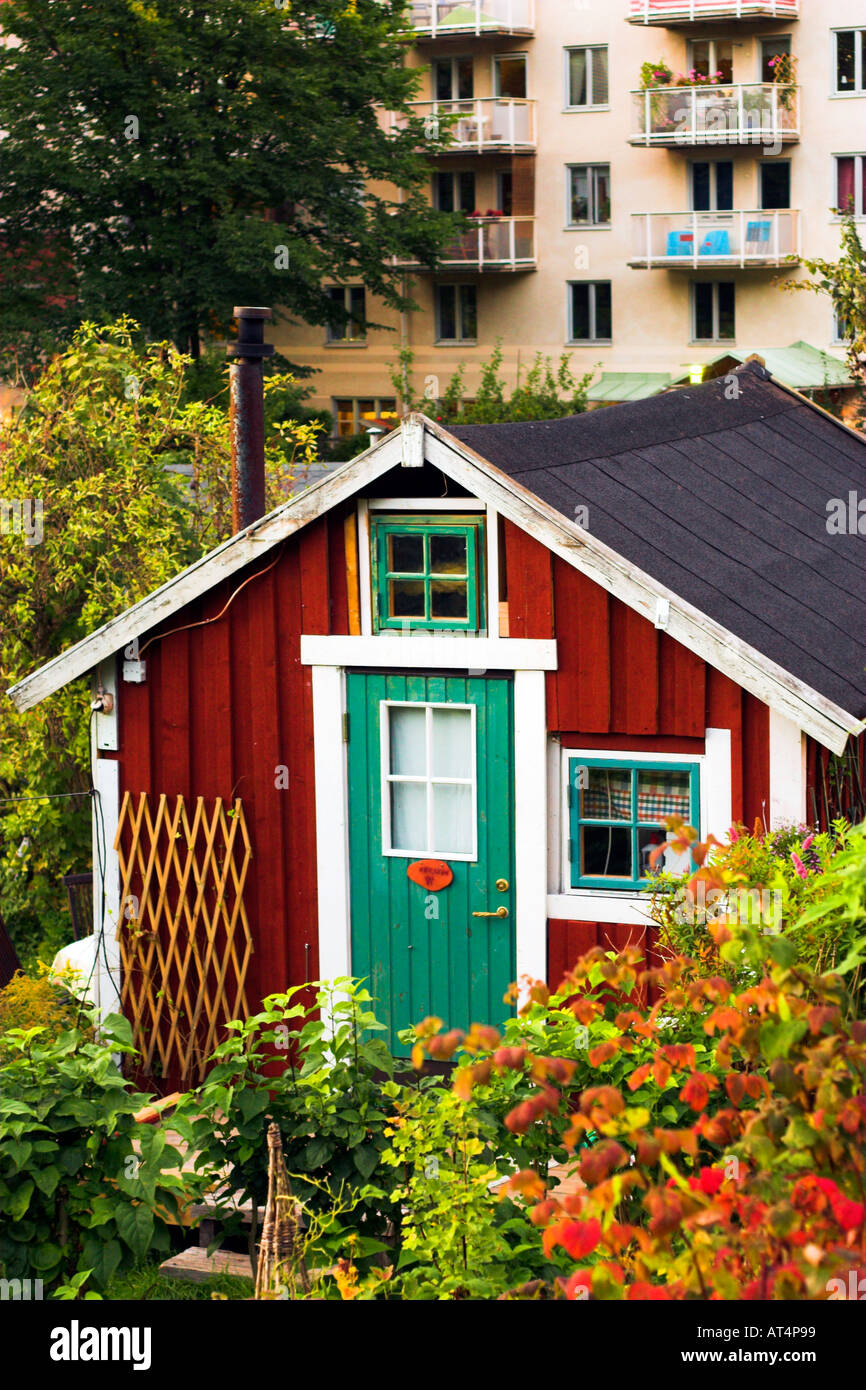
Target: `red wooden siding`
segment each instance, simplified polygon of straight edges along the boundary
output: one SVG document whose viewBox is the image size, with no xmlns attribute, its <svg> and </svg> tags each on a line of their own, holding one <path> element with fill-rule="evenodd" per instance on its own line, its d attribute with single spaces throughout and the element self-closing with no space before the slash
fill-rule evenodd
<svg viewBox="0 0 866 1390">
<path fill-rule="evenodd" d="M 147 679 L 143 685 L 121 684 L 119 702 L 121 726 L 120 767 L 121 792 L 231 798 L 238 795 L 243 801 L 254 854 L 245 898 L 255 944 L 248 985 L 249 1003 L 255 1009 L 262 994 L 315 978 L 318 970 L 316 903 L 316 857 L 311 672 L 300 665 L 300 632 L 345 634 L 348 630 L 343 523 L 344 510 L 339 510 L 285 542 L 275 562 L 273 552 L 226 581 L 166 623 L 167 632 L 146 646 Z M 214 618 L 250 574 L 258 575 L 238 593 L 225 615 L 206 626 L 172 629 Z M 289 769 L 289 789 L 276 789 L 276 770 L 283 765 Z"/>
<path fill-rule="evenodd" d="M 621 951 L 630 945 L 646 949 L 646 966 L 657 967 L 661 960 L 655 945 L 655 929 L 635 924 L 619 924 L 566 920 L 549 920 L 548 925 L 548 968 L 547 983 L 552 990 L 557 990 L 561 982 L 580 956 L 598 945 L 605 950 Z M 650 998 L 654 997 L 655 991 L 649 991 Z"/>
</svg>

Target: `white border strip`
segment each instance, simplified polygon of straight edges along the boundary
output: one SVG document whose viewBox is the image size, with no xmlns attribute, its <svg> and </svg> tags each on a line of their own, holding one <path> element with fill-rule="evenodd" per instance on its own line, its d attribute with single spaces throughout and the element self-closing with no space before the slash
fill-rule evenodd
<svg viewBox="0 0 866 1390">
<path fill-rule="evenodd" d="M 555 639 L 524 639 L 435 636 L 414 632 L 405 635 L 396 631 L 371 637 L 353 636 L 301 635 L 301 661 L 303 665 L 348 667 L 369 666 L 399 669 L 462 669 L 481 672 L 493 670 L 539 672 L 557 669 L 557 645 Z"/>
</svg>

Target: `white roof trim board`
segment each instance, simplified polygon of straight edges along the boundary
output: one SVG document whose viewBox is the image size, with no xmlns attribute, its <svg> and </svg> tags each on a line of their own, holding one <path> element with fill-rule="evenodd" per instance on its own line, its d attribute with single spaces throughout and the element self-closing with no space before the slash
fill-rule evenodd
<svg viewBox="0 0 866 1390">
<path fill-rule="evenodd" d="M 426 417 L 413 416 L 402 427 L 222 545 L 171 580 L 12 687 L 8 693 L 19 711 L 27 710 L 145 634 L 225 579 L 396 466 L 416 466 L 418 436 L 423 432 L 423 458 L 643 616 L 653 623 L 660 598 L 669 604 L 668 634 L 836 753 L 842 753 L 849 735 L 862 733 L 866 723 L 837 706 L 585 531 Z M 404 428 L 412 441 L 412 459 L 404 458 L 402 436 Z"/>
</svg>

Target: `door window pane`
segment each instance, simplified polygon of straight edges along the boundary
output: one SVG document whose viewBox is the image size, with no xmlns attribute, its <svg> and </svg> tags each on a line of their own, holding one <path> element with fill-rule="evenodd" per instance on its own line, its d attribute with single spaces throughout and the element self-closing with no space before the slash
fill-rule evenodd
<svg viewBox="0 0 866 1390">
<path fill-rule="evenodd" d="M 475 175 L 470 170 L 458 173 L 458 188 L 459 210 L 470 213 L 474 211 L 476 204 Z"/>
<path fill-rule="evenodd" d="M 474 285 L 460 286 L 461 330 L 460 336 L 464 340 L 473 340 L 477 338 L 477 310 L 476 289 Z"/>
<path fill-rule="evenodd" d="M 392 706 L 390 710 L 390 770 L 393 774 L 424 777 L 426 773 L 426 715 L 423 707 L 406 707 Z"/>
<path fill-rule="evenodd" d="M 576 340 L 588 340 L 590 336 L 590 314 L 589 307 L 590 287 L 588 283 L 581 283 L 572 285 L 572 337 Z"/>
<path fill-rule="evenodd" d="M 474 838 L 472 821 L 473 803 L 472 788 L 467 785 L 437 783 L 433 785 L 433 839 L 436 852 L 442 854 L 468 854 L 472 852 Z"/>
<path fill-rule="evenodd" d="M 456 286 L 450 285 L 442 285 L 437 287 L 438 313 L 438 338 L 446 340 L 457 340 Z"/>
<path fill-rule="evenodd" d="M 392 782 L 390 786 L 391 796 L 391 827 L 393 848 L 423 853 L 427 843 L 427 824 L 426 813 L 427 803 L 426 784 L 422 782 Z"/>
<path fill-rule="evenodd" d="M 449 171 L 438 171 L 434 177 L 434 204 L 440 211 L 449 212 L 454 212 L 454 181 L 453 174 Z"/>
<path fill-rule="evenodd" d="M 469 709 L 456 709 L 434 708 L 432 712 L 432 736 L 433 776 L 437 778 L 450 777 L 471 778 L 472 751 L 471 746 L 472 717 Z"/>
<path fill-rule="evenodd" d="M 473 60 L 470 56 L 456 60 L 456 95 L 458 100 L 468 100 L 474 97 L 474 71 Z"/>
<path fill-rule="evenodd" d="M 761 40 L 761 79 L 765 84 L 774 81 L 776 64 L 771 60 L 791 53 L 791 36 L 778 36 L 770 39 Z"/>
<path fill-rule="evenodd" d="M 692 163 L 691 169 L 692 179 L 692 206 L 695 211 L 708 211 L 711 205 L 710 182 L 710 164 L 705 161 Z"/>
<path fill-rule="evenodd" d="M 383 850 L 471 858 L 475 855 L 476 833 L 476 756 L 474 742 L 474 714 L 473 707 L 420 704 L 409 706 L 382 702 L 382 718 L 389 720 L 389 752 L 383 787 L 383 807 L 391 813 L 383 818 Z"/>
<path fill-rule="evenodd" d="M 433 88 L 436 100 L 449 101 L 452 96 L 452 69 L 451 60 L 439 60 L 433 63 Z"/>
</svg>

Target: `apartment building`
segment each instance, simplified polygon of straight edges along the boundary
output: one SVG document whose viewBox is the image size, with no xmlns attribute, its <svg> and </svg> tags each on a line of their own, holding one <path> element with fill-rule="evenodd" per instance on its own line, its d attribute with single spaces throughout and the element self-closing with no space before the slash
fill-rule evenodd
<svg viewBox="0 0 866 1390">
<path fill-rule="evenodd" d="M 280 349 L 316 369 L 314 404 L 334 411 L 338 433 L 350 434 L 398 405 L 391 376 L 401 345 L 414 353 L 413 391 L 436 399 L 459 364 L 465 364 L 468 397 L 497 338 L 502 340 L 505 376 L 513 383 L 537 353 L 570 353 L 574 374 L 594 371 L 593 399 L 600 402 L 649 394 L 672 382 L 711 374 L 726 355 L 774 354 L 795 344 L 813 364 L 814 386 L 844 375 L 844 331 L 825 296 L 786 293 L 783 285 L 807 278 L 798 256 L 838 256 L 840 207 L 849 206 L 866 223 L 866 13 L 860 0 L 509 0 L 415 0 L 406 61 L 422 71 L 419 107 L 432 134 L 450 121 L 449 152 L 431 158 L 430 197 L 434 206 L 471 213 L 474 226 L 449 246 L 436 273 L 406 265 L 406 282 L 419 309 L 401 317 L 369 299 L 363 285 L 335 289 L 350 309 L 386 325 L 363 334 L 352 324 L 339 336 L 303 325 L 283 325 Z"/>
</svg>

